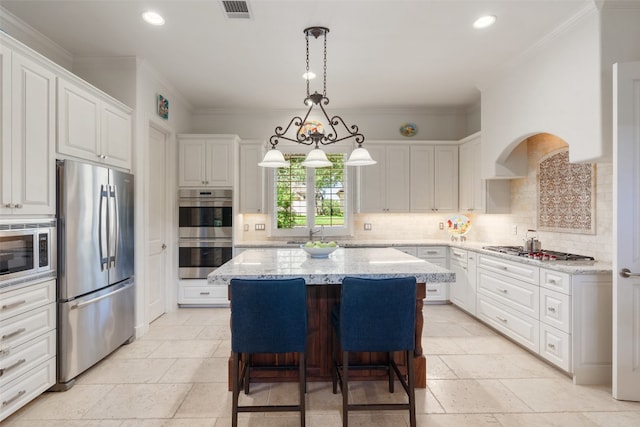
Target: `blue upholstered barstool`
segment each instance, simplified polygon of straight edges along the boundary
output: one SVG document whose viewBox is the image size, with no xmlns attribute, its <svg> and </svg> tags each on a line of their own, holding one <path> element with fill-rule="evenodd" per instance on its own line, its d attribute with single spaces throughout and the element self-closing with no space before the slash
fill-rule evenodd
<svg viewBox="0 0 640 427">
<path fill-rule="evenodd" d="M 307 332 L 306 289 L 304 278 L 280 280 L 250 280 L 232 279 L 230 284 L 231 306 L 231 344 L 233 356 L 233 386 L 232 426 L 237 427 L 238 412 L 279 412 L 300 411 L 301 426 L 305 427 L 305 396 L 306 386 L 305 353 Z M 249 387 L 251 363 L 251 353 L 288 353 L 291 352 L 298 353 L 299 385 L 299 405 L 280 405 L 238 406 L 240 389 L 244 386 L 245 393 L 249 394 Z"/>
<path fill-rule="evenodd" d="M 409 410 L 411 427 L 416 427 L 415 404 L 415 389 L 413 355 L 415 344 L 415 323 L 416 281 L 414 277 L 387 279 L 366 279 L 345 277 L 342 283 L 340 303 L 332 311 L 331 320 L 342 351 L 342 361 L 338 360 L 337 346 L 334 341 L 333 360 L 333 392 L 337 394 L 337 384 L 339 381 L 343 400 L 343 426 L 348 426 L 348 410 Z M 408 396 L 408 403 L 366 404 L 350 404 L 348 396 L 349 352 L 387 352 L 388 365 L 351 366 L 351 368 L 388 369 L 389 392 L 394 393 L 394 371 Z M 406 381 L 393 359 L 392 352 L 404 351 L 407 363 Z"/>
</svg>

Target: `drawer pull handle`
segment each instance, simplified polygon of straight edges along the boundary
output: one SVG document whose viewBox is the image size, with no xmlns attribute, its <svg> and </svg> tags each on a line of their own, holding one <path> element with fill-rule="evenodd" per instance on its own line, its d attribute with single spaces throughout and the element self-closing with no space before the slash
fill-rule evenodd
<svg viewBox="0 0 640 427">
<path fill-rule="evenodd" d="M 427 254 L 433 255 L 434 254 L 438 254 L 438 252 L 436 251 L 427 251 Z"/>
<path fill-rule="evenodd" d="M 3 357 L 9 355 L 11 353 L 11 349 L 9 348 L 1 350 L 0 351 L 0 357 Z"/>
<path fill-rule="evenodd" d="M 8 339 L 20 334 L 26 331 L 26 328 L 21 328 L 17 330 L 8 334 L 2 336 L 2 340 Z"/>
<path fill-rule="evenodd" d="M 26 303 L 28 301 L 24 300 L 20 300 L 9 304 L 6 304 L 2 305 L 1 310 L 6 310 L 17 307 L 18 306 Z"/>
<path fill-rule="evenodd" d="M 507 319 L 503 318 L 499 316 L 496 316 L 496 320 L 497 319 L 502 322 L 505 323 L 507 322 Z"/>
<path fill-rule="evenodd" d="M 500 266 L 501 269 L 507 271 L 508 269 L 508 267 L 506 266 Z"/>
<path fill-rule="evenodd" d="M 548 343 L 547 346 L 552 349 L 555 349 L 555 345 L 551 343 Z"/>
<path fill-rule="evenodd" d="M 11 398 L 7 400 L 3 401 L 2 406 L 5 407 L 9 405 L 14 401 L 18 399 L 26 393 L 26 390 L 20 390 L 16 395 Z"/>
<path fill-rule="evenodd" d="M 210 292 L 200 292 L 200 295 L 210 295 Z"/>
<path fill-rule="evenodd" d="M 506 294 L 508 291 L 507 289 L 502 288 L 498 288 L 499 291 Z"/>
<path fill-rule="evenodd" d="M 433 293 L 439 291 L 436 289 L 427 289 L 427 292 L 429 292 Z"/>
<path fill-rule="evenodd" d="M 547 311 L 554 313 L 556 312 L 556 309 L 553 307 L 547 307 Z"/>
<path fill-rule="evenodd" d="M 1 378 L 4 374 L 4 373 L 16 368 L 27 361 L 26 360 L 25 358 L 21 359 L 11 365 L 10 365 L 5 368 L 0 368 L 0 376 Z"/>
<path fill-rule="evenodd" d="M 548 283 L 554 285 L 556 284 L 556 280 L 554 279 L 548 279 Z"/>
</svg>

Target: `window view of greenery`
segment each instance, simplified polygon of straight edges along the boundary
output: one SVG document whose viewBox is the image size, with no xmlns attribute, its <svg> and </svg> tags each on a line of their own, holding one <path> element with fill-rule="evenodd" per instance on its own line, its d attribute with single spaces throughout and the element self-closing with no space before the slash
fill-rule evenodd
<svg viewBox="0 0 640 427">
<path fill-rule="evenodd" d="M 306 156 L 302 154 L 285 154 L 285 158 L 290 161 L 290 168 L 277 168 L 276 177 L 277 224 L 278 229 L 290 229 L 298 227 L 320 226 L 333 227 L 344 226 L 344 218 L 345 194 L 343 186 L 344 180 L 344 154 L 327 154 L 328 159 L 332 162 L 333 166 L 324 168 L 306 168 L 300 164 Z"/>
</svg>

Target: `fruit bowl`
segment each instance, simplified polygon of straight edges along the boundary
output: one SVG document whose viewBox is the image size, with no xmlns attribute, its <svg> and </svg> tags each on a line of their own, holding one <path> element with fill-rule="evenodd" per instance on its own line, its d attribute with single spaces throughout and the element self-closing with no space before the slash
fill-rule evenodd
<svg viewBox="0 0 640 427">
<path fill-rule="evenodd" d="M 299 245 L 304 251 L 308 253 L 311 258 L 328 258 L 329 254 L 335 251 L 338 247 L 337 245 L 320 247 L 318 246 L 306 246 L 305 244 Z"/>
</svg>

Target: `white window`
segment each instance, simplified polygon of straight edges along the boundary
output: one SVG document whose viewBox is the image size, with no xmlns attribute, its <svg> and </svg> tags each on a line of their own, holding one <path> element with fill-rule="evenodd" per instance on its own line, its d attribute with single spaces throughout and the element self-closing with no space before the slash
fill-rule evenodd
<svg viewBox="0 0 640 427">
<path fill-rule="evenodd" d="M 305 153 L 283 151 L 285 158 L 290 161 L 290 167 L 273 170 L 272 201 L 271 211 L 272 215 L 271 234 L 275 236 L 308 236 L 311 229 L 315 231 L 322 230 L 322 236 L 337 236 L 350 234 L 350 193 L 348 183 L 348 170 L 344 163 L 347 158 L 347 154 L 343 152 L 327 152 L 327 157 L 332 163 L 332 167 L 316 168 L 306 168 L 300 164 L 305 158 Z"/>
</svg>

